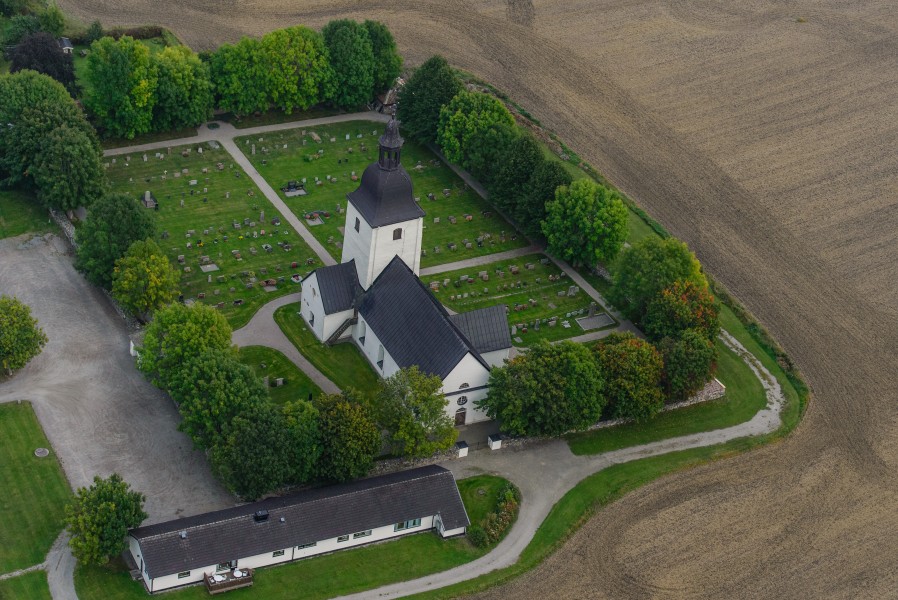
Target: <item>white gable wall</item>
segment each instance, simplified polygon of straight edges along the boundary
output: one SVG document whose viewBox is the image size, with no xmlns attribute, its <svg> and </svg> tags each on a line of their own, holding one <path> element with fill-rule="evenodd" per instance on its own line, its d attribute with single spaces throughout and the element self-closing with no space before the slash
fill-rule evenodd
<svg viewBox="0 0 898 600">
<path fill-rule="evenodd" d="M 442 393 L 447 394 L 448 403 L 445 411 L 454 419 L 459 408 L 466 408 L 466 424 L 469 424 L 489 419 L 486 414 L 476 408 L 474 402 L 486 397 L 488 390 L 489 371 L 469 351 L 443 381 Z M 463 395 L 467 400 L 463 405 L 459 405 L 458 401 Z M 462 387 L 465 383 L 468 386 Z"/>
<path fill-rule="evenodd" d="M 384 348 L 383 367 L 377 365 L 380 345 L 381 347 L 381 342 L 375 333 L 360 314 L 358 316 L 358 322 L 352 329 L 352 336 L 362 354 L 366 357 L 376 373 L 383 378 L 389 377 L 400 369 L 396 362 Z M 363 328 L 365 331 L 363 343 L 361 340 Z"/>
<path fill-rule="evenodd" d="M 350 309 L 329 315 L 325 314 L 316 272 L 314 272 L 302 282 L 301 314 L 317 338 L 321 341 L 327 340 L 347 319 L 352 318 L 354 310 Z M 349 330 L 341 337 L 349 336 Z M 311 318 L 314 314 L 314 324 Z"/>
<path fill-rule="evenodd" d="M 343 250 L 341 260 L 342 264 L 354 259 L 360 284 L 365 290 L 369 287 L 372 280 L 368 280 L 370 258 L 372 254 L 373 244 L 373 230 L 352 203 L 348 202 L 344 227 Z M 355 232 L 355 222 L 358 218 L 360 225 L 359 231 Z"/>
<path fill-rule="evenodd" d="M 498 350 L 481 354 L 481 357 L 492 367 L 503 366 L 505 360 L 509 358 L 510 348 L 506 348 L 504 349 Z"/>
</svg>

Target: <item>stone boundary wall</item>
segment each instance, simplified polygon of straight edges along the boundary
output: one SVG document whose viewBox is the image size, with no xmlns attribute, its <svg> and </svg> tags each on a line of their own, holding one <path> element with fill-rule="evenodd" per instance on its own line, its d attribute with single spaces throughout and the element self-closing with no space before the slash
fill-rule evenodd
<svg viewBox="0 0 898 600">
<path fill-rule="evenodd" d="M 52 218 L 60 228 L 73 249 L 77 249 L 78 245 L 75 239 L 75 228 L 70 219 L 63 213 L 54 209 L 50 209 L 49 211 Z M 136 331 L 140 326 L 136 319 L 114 299 L 108 290 L 101 289 L 102 293 L 106 296 L 112 306 L 125 323 L 129 331 Z"/>
</svg>

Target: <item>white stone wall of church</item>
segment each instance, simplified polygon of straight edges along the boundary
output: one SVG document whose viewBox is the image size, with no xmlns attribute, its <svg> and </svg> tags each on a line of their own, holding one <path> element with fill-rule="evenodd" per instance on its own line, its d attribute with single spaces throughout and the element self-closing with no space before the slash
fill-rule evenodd
<svg viewBox="0 0 898 600">
<path fill-rule="evenodd" d="M 492 367 L 503 366 L 504 362 L 509 356 L 510 352 L 510 348 L 499 350 L 486 353 L 481 353 L 482 358 Z"/>
<path fill-rule="evenodd" d="M 392 260 L 397 254 L 417 276 L 420 270 L 420 258 L 421 240 L 423 228 L 423 217 L 412 220 L 376 228 L 373 231 L 373 257 L 370 264 L 369 281 L 366 289 Z M 402 229 L 400 240 L 394 240 L 393 236 L 396 229 Z"/>
<path fill-rule="evenodd" d="M 320 290 L 317 279 L 317 273 L 313 273 L 302 282 L 301 308 L 300 312 L 312 331 L 319 340 L 324 340 L 324 330 L 325 324 L 323 303 L 320 294 Z M 312 325 L 312 315 L 314 315 L 314 322 Z"/>
<path fill-rule="evenodd" d="M 366 289 L 370 286 L 369 273 L 369 266 L 373 243 L 372 229 L 354 206 L 348 202 L 346 213 L 346 219 L 344 225 L 344 236 L 341 263 L 346 263 L 355 258 L 359 282 Z M 357 218 L 361 224 L 358 232 L 355 231 L 355 222 Z"/>
<path fill-rule="evenodd" d="M 376 373 L 381 377 L 385 378 L 390 376 L 400 369 L 397 364 L 385 349 L 382 369 L 377 365 L 379 350 L 381 343 L 377 335 L 365 321 L 363 317 L 359 315 L 358 322 L 353 328 L 352 337 L 357 343 L 360 350 L 369 362 Z M 363 344 L 359 338 L 363 322 L 365 326 L 365 340 Z"/>
<path fill-rule="evenodd" d="M 467 410 L 465 423 L 469 424 L 489 419 L 486 415 L 474 406 L 475 401 L 486 397 L 488 389 L 473 389 L 488 385 L 489 371 L 469 352 L 444 380 L 442 390 L 444 394 L 453 394 L 447 397 L 449 401 L 446 411 L 454 420 L 458 409 L 463 407 L 456 403 L 461 396 L 466 396 L 467 402 L 462 406 Z M 454 393 L 462 390 L 471 390 L 460 394 Z M 468 384 L 465 388 L 461 388 L 463 384 Z"/>
</svg>

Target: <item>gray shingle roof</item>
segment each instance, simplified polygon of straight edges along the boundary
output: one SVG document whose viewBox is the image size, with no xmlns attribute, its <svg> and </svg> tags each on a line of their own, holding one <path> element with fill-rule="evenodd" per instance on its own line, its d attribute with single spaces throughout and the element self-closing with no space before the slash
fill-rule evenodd
<svg viewBox="0 0 898 600">
<path fill-rule="evenodd" d="M 469 351 L 489 370 L 488 365 L 472 345 L 452 322 L 443 307 L 425 287 L 402 259 L 396 256 L 375 280 L 363 295 L 357 310 L 388 353 L 402 369 L 416 364 L 421 371 L 445 378 Z"/>
<path fill-rule="evenodd" d="M 139 541 L 148 576 L 153 578 L 310 543 L 418 518 L 439 514 L 446 530 L 467 526 L 469 521 L 452 472 L 435 465 L 353 482 L 303 491 L 289 496 L 269 499 L 238 507 L 134 529 L 129 534 Z M 266 521 L 256 522 L 253 517 L 258 510 L 268 510 L 269 516 Z M 187 531 L 186 539 L 181 538 L 180 531 Z"/>
<path fill-rule="evenodd" d="M 512 346 L 511 338 L 507 320 L 505 305 L 499 305 L 457 314 L 448 317 L 465 336 L 479 353 L 485 353 L 497 350 L 509 348 Z"/>
<path fill-rule="evenodd" d="M 347 194 L 347 198 L 360 213 L 371 227 L 379 227 L 423 217 L 425 213 L 414 200 L 412 183 L 409 175 L 401 165 L 394 169 L 384 169 L 376 162 L 368 166 L 362 176 L 360 185 L 356 190 Z"/>
<path fill-rule="evenodd" d="M 361 291 L 354 259 L 346 263 L 318 268 L 314 272 L 317 277 L 325 313 L 327 315 L 351 309 L 357 296 Z"/>
</svg>

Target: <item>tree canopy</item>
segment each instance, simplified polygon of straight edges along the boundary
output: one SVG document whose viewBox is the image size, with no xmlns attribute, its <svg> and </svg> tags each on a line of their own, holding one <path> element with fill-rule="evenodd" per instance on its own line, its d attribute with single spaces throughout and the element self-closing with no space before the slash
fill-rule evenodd
<svg viewBox="0 0 898 600">
<path fill-rule="evenodd" d="M 148 239 L 143 241 L 139 240 L 131 244 L 124 256 L 116 261 L 113 271 L 112 294 L 124 307 L 130 310 L 140 319 L 146 320 L 150 313 L 172 302 L 178 294 L 178 283 L 180 279 L 180 272 L 173 267 L 165 254 L 154 240 Z"/>
<path fill-rule="evenodd" d="M 713 342 L 707 338 L 704 331 L 693 329 L 687 329 L 677 338 L 665 338 L 660 345 L 664 365 L 663 384 L 668 400 L 674 402 L 686 400 L 704 387 L 705 383 L 712 378 L 716 369 L 717 357 L 717 348 Z"/>
<path fill-rule="evenodd" d="M 713 296 L 708 289 L 700 286 L 691 281 L 677 281 L 663 290 L 649 303 L 642 323 L 644 331 L 649 338 L 655 341 L 668 337 L 678 338 L 685 329 L 695 329 L 701 331 L 710 341 L 716 338 L 720 330 L 719 317 L 719 308 Z"/>
<path fill-rule="evenodd" d="M 522 133 L 510 145 L 501 164 L 497 167 L 496 174 L 490 187 L 490 198 L 494 204 L 520 224 L 524 224 L 522 218 L 526 218 L 528 211 L 521 205 L 521 201 L 528 192 L 533 175 L 544 159 L 541 148 L 533 136 L 527 133 Z"/>
<path fill-rule="evenodd" d="M 92 44 L 85 73 L 86 87 L 84 100 L 86 106 L 96 118 L 99 125 L 117 137 L 132 139 L 136 135 L 149 132 L 152 127 L 154 106 L 157 100 L 156 91 L 158 76 L 158 70 L 147 46 L 129 36 L 123 36 L 117 40 L 106 36 Z"/>
<path fill-rule="evenodd" d="M 372 49 L 374 62 L 373 83 L 373 92 L 378 93 L 389 89 L 401 72 L 403 61 L 398 51 L 394 37 L 386 25 L 378 21 L 366 20 L 363 24 L 368 33 Z"/>
<path fill-rule="evenodd" d="M 556 436 L 572 430 L 586 429 L 598 421 L 605 403 L 603 392 L 605 385 L 592 353 L 584 346 L 566 341 L 556 344 L 540 341 L 525 353 L 508 361 L 504 367 L 493 367 L 490 376 L 488 397 L 475 403 L 491 418 L 499 420 L 503 431 L 518 435 L 539 435 Z"/>
<path fill-rule="evenodd" d="M 91 206 L 87 218 L 75 232 L 78 245 L 76 253 L 76 268 L 83 272 L 89 281 L 107 289 L 111 288 L 115 262 L 122 257 L 131 245 L 136 241 L 154 237 L 156 232 L 155 222 L 153 213 L 142 207 L 137 200 L 125 194 L 106 194 Z"/>
<path fill-rule="evenodd" d="M 236 45 L 224 44 L 211 56 L 211 72 L 220 108 L 238 115 L 244 115 L 267 110 L 269 106 L 267 83 L 269 76 L 268 67 L 262 57 L 261 42 L 253 38 L 244 37 Z"/>
<path fill-rule="evenodd" d="M 178 302 L 156 311 L 153 319 L 146 329 L 138 363 L 139 369 L 148 375 L 156 386 L 168 389 L 169 380 L 180 367 L 190 358 L 211 350 L 230 350 L 232 330 L 225 317 L 214 308 L 198 303 L 188 307 Z"/>
<path fill-rule="evenodd" d="M 62 51 L 55 37 L 47 32 L 38 32 L 29 35 L 22 39 L 19 44 L 9 51 L 10 65 L 10 72 L 15 73 L 24 69 L 29 69 L 49 76 L 62 84 L 69 90 L 73 90 L 75 82 L 73 56 Z"/>
<path fill-rule="evenodd" d="M 690 281 L 700 288 L 707 288 L 707 281 L 701 271 L 701 266 L 686 244 L 674 238 L 661 239 L 654 236 L 650 236 L 636 243 L 622 252 L 618 261 L 610 294 L 610 299 L 629 319 L 638 321 L 642 319 L 650 302 L 663 290 L 677 281 Z"/>
<path fill-rule="evenodd" d="M 443 382 L 439 376 L 426 375 L 415 366 L 398 371 L 382 381 L 376 399 L 376 405 L 379 413 L 378 422 L 390 437 L 394 455 L 422 458 L 430 456 L 436 452 L 448 449 L 455 443 L 458 434 L 452 418 L 446 412 L 447 400 L 441 390 Z"/>
<path fill-rule="evenodd" d="M 42 329 L 37 325 L 38 321 L 31 316 L 30 307 L 14 297 L 0 294 L 0 365 L 7 374 L 23 367 L 34 357 L 38 355 L 48 340 Z"/>
<path fill-rule="evenodd" d="M 2 36 L 2 45 L 7 46 L 15 46 L 28 36 L 41 31 L 41 25 L 37 16 L 29 14 L 18 14 L 11 17 L 6 24 Z"/>
<path fill-rule="evenodd" d="M 374 90 L 375 58 L 368 30 L 364 25 L 348 19 L 332 20 L 321 30 L 329 53 L 330 63 L 333 69 L 335 84 L 331 91 L 330 101 L 337 107 L 350 109 L 363 106 L 371 100 Z"/>
<path fill-rule="evenodd" d="M 552 160 L 543 160 L 535 168 L 522 195 L 518 198 L 514 212 L 514 217 L 526 233 L 531 236 L 542 235 L 542 223 L 546 218 L 546 204 L 555 199 L 555 192 L 558 187 L 571 185 L 572 179 L 571 175 L 559 162 Z"/>
<path fill-rule="evenodd" d="M 95 199 L 102 196 L 106 188 L 106 182 L 97 148 L 97 139 L 92 135 L 86 134 L 82 127 L 63 123 L 51 130 L 43 139 L 43 150 L 36 158 L 30 170 L 39 198 L 45 206 L 69 210 L 92 204 Z M 23 123 L 31 122 L 29 115 L 23 115 Z"/>
<path fill-rule="evenodd" d="M 290 451 L 289 463 L 291 467 L 290 481 L 295 484 L 301 484 L 314 478 L 317 473 L 316 469 L 321 455 L 321 444 L 319 440 L 319 411 L 310 402 L 303 400 L 295 400 L 284 405 L 283 410 L 289 441 L 288 447 Z"/>
<path fill-rule="evenodd" d="M 262 37 L 260 49 L 267 67 L 267 92 L 270 102 L 290 115 L 294 109 L 304 110 L 323 101 L 330 92 L 333 85 L 334 74 L 329 61 L 328 52 L 321 34 L 303 26 L 296 26 L 271 32 Z"/>
<path fill-rule="evenodd" d="M 129 529 L 139 526 L 148 516 L 143 510 L 144 495 L 131 489 L 119 474 L 113 474 L 105 480 L 96 475 L 90 488 L 79 488 L 71 502 L 66 507 L 66 525 L 71 537 L 69 544 L 76 559 L 80 562 L 92 565 L 102 565 L 123 552 L 127 547 L 126 537 Z"/>
<path fill-rule="evenodd" d="M 399 96 L 400 114 L 403 127 L 413 139 L 426 143 L 437 143 L 441 109 L 463 90 L 463 84 L 442 56 L 434 55 L 417 68 L 401 90 Z"/>
<path fill-rule="evenodd" d="M 153 130 L 162 131 L 200 125 L 211 116 L 213 107 L 213 94 L 208 65 L 200 60 L 198 56 L 186 46 L 167 47 L 152 58 L 157 71 L 157 84 L 154 92 L 156 100 L 153 110 Z"/>
<path fill-rule="evenodd" d="M 555 199 L 546 204 L 546 217 L 542 229 L 548 241 L 548 248 L 551 253 L 573 263 L 575 266 L 584 265 L 591 267 L 598 263 L 607 264 L 615 258 L 621 249 L 628 233 L 627 227 L 628 211 L 618 193 L 588 179 L 581 179 L 556 189 Z"/>
<path fill-rule="evenodd" d="M 607 400 L 604 415 L 616 419 L 631 419 L 638 422 L 648 420 L 662 410 L 664 400 L 661 388 L 661 380 L 663 365 L 662 356 L 653 345 L 628 333 L 620 334 L 614 333 L 595 344 L 594 349 L 605 383 L 605 396 Z"/>
<path fill-rule="evenodd" d="M 57 38 L 63 35 L 65 24 L 65 18 L 62 12 L 53 0 L 38 14 L 38 19 L 42 30 Z"/>
<path fill-rule="evenodd" d="M 313 403 L 319 412 L 318 438 L 321 452 L 318 468 L 321 477 L 338 481 L 346 481 L 364 476 L 372 467 L 374 458 L 380 450 L 381 442 L 381 434 L 368 408 L 349 395 L 322 395 Z"/>
<path fill-rule="evenodd" d="M 226 437 L 229 427 L 236 417 L 253 409 L 257 403 L 268 403 L 268 393 L 261 381 L 248 366 L 240 362 L 231 350 L 214 349 L 189 357 L 168 376 L 167 390 L 178 406 L 182 419 L 178 429 L 189 435 L 197 448 L 208 449 L 219 443 Z"/>
<path fill-rule="evenodd" d="M 448 160 L 465 168 L 488 183 L 500 163 L 504 153 L 516 136 L 514 119 L 501 101 L 485 93 L 463 91 L 456 95 L 449 103 L 441 109 L 438 132 L 438 142 Z"/>
</svg>

